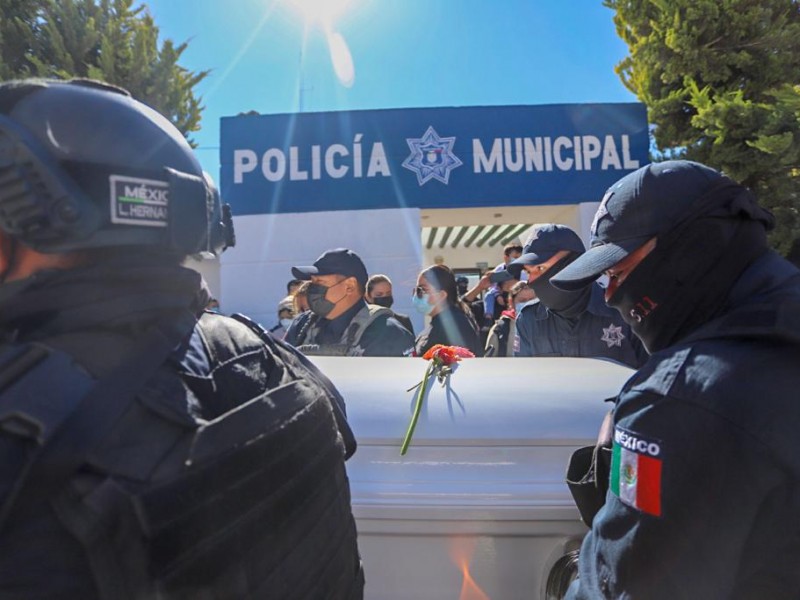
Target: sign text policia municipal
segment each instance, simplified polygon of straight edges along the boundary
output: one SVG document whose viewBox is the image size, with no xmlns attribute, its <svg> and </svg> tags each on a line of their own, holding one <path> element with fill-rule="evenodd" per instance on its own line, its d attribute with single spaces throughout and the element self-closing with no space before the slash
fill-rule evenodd
<svg viewBox="0 0 800 600">
<path fill-rule="evenodd" d="M 222 119 L 222 189 L 237 214 L 408 207 L 439 208 L 541 204 L 568 204 L 592 200 L 623 173 L 647 163 L 648 134 L 644 107 L 638 104 L 604 104 L 515 107 L 478 107 L 365 111 L 264 116 L 245 116 Z"/>
<path fill-rule="evenodd" d="M 598 159 L 600 169 L 638 169 L 639 161 L 631 158 L 629 136 L 622 133 L 620 153 L 614 136 L 607 134 L 602 142 L 597 136 L 560 136 L 553 140 L 549 137 L 523 138 L 495 138 L 488 153 L 479 138 L 472 138 L 473 171 L 477 173 L 533 171 L 572 170 L 591 170 L 593 160 Z M 390 177 L 392 173 L 382 142 L 373 142 L 366 162 L 361 145 L 363 134 L 357 133 L 353 141 L 352 152 L 345 144 L 333 144 L 324 149 L 319 145 L 313 145 L 310 150 L 310 177 L 318 181 L 323 175 L 336 179 L 350 175 L 354 177 Z M 412 148 L 412 155 L 402 165 L 416 172 L 421 186 L 433 177 L 447 183 L 450 170 L 462 164 L 445 145 L 449 138 L 441 138 L 431 126 L 420 141 L 425 140 L 425 147 Z M 288 158 L 280 148 L 270 148 L 260 157 L 260 172 L 268 181 L 277 182 L 287 177 L 292 181 L 303 181 L 309 179 L 309 170 L 300 168 L 305 161 L 298 146 L 290 146 Z M 256 172 L 259 165 L 259 158 L 253 150 L 238 149 L 234 151 L 234 183 L 242 183 L 246 174 Z"/>
</svg>

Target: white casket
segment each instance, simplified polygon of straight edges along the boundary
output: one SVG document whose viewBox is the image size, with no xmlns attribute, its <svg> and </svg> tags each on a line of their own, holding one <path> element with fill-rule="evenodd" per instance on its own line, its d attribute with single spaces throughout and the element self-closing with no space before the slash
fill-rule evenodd
<svg viewBox="0 0 800 600">
<path fill-rule="evenodd" d="M 552 567 L 565 553 L 578 547 L 585 531 L 563 478 L 572 450 L 595 442 L 602 418 L 611 405 L 602 401 L 615 395 L 633 370 L 609 361 L 594 359 L 550 358 L 464 359 L 452 377 L 449 392 L 436 382 L 429 393 L 407 455 L 400 456 L 400 445 L 410 419 L 415 393 L 405 391 L 421 380 L 428 362 L 421 359 L 313 357 L 313 361 L 333 380 L 347 401 L 348 418 L 360 446 L 347 465 L 366 576 L 366 599 L 437 599 L 458 600 L 545 598 L 545 586 Z"/>
</svg>

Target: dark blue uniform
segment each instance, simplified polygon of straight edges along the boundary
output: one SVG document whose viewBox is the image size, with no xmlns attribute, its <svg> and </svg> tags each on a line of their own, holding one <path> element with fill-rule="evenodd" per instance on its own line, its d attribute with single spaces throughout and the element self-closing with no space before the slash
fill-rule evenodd
<svg viewBox="0 0 800 600">
<path fill-rule="evenodd" d="M 459 308 L 448 308 L 433 316 L 429 325 L 417 336 L 414 349 L 416 356 L 423 356 L 427 350 L 437 344 L 452 345 L 468 348 L 476 356 L 482 356 L 482 349 L 480 345 L 480 340 L 475 325 L 465 312 Z"/>
<path fill-rule="evenodd" d="M 573 600 L 604 598 L 689 599 L 800 598 L 800 328 L 800 271 L 773 253 L 768 253 L 749 266 L 730 293 L 726 311 L 676 344 L 654 354 L 647 363 L 622 389 L 614 410 L 613 454 L 609 494 L 581 548 L 580 579 L 573 584 L 567 597 Z"/>
<path fill-rule="evenodd" d="M 593 282 L 591 294 L 587 308 L 576 321 L 572 322 L 554 313 L 540 302 L 526 307 L 517 318 L 516 325 L 520 341 L 520 350 L 516 356 L 552 356 L 609 358 L 635 368 L 643 364 L 647 358 L 646 351 L 616 310 L 608 307 L 603 300 L 603 287 Z"/>
<path fill-rule="evenodd" d="M 90 390 L 114 378 L 120 367 L 147 381 L 135 398 L 124 401 L 125 413 L 100 432 L 101 438 L 65 483 L 48 491 L 32 488 L 25 502 L 13 493 L 38 464 L 39 435 L 0 419 L 0 598 L 50 599 L 219 598 L 361 598 L 363 586 L 343 458 L 356 448 L 343 416 L 343 403 L 337 391 L 304 358 L 250 322 L 209 313 L 194 319 L 207 300 L 198 298 L 200 278 L 195 272 L 176 267 L 129 263 L 92 266 L 78 270 L 37 274 L 18 295 L 0 294 L 0 417 L 15 413 L 17 422 L 27 423 L 26 413 L 44 415 L 42 432 L 58 427 L 54 440 L 67 433 L 83 438 L 90 427 L 70 421 Z M 188 335 L 154 373 L 138 372 L 138 342 L 150 329 L 185 322 Z M 112 406 L 121 396 L 115 393 L 103 402 Z"/>
<path fill-rule="evenodd" d="M 344 313 L 333 319 L 320 318 L 310 312 L 301 314 L 291 324 L 284 339 L 289 344 L 299 347 L 313 343 L 317 350 L 307 350 L 308 354 L 361 356 L 402 356 L 409 353 L 414 344 L 413 334 L 400 323 L 389 309 L 383 309 L 383 313 L 369 323 L 360 335 L 358 340 L 347 339 L 350 327 L 357 315 L 368 309 L 367 303 L 362 299 Z"/>
</svg>

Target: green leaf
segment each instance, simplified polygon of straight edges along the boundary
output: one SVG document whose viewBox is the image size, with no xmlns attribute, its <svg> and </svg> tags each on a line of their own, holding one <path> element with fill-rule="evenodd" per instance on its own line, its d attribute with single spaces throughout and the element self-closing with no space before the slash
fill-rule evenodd
<svg viewBox="0 0 800 600">
<path fill-rule="evenodd" d="M 754 190 L 761 203 L 776 215 L 777 227 L 769 238 L 774 247 L 785 254 L 795 247 L 800 255 L 800 93 L 800 1 L 794 0 L 604 0 L 604 5 L 611 9 L 618 33 L 630 52 L 615 68 L 623 83 L 648 107 L 648 117 L 654 129 L 655 156 L 660 159 L 686 158 L 699 161 L 723 171 Z"/>
<path fill-rule="evenodd" d="M 105 81 L 128 89 L 134 97 L 144 102 L 163 114 L 186 136 L 199 130 L 203 107 L 194 89 L 208 75 L 209 71 L 193 72 L 181 66 L 179 61 L 189 42 L 175 46 L 172 40 L 166 39 L 159 45 L 159 30 L 144 4 L 132 9 L 133 0 L 0 0 L 0 75 L 0 80 L 33 76 L 63 78 L 88 77 Z"/>
</svg>

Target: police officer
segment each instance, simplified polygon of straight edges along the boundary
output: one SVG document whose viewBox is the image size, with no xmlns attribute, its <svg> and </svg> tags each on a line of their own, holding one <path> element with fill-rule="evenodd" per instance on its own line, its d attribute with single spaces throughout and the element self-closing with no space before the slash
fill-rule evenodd
<svg viewBox="0 0 800 600">
<path fill-rule="evenodd" d="M 503 312 L 501 316 L 490 329 L 485 346 L 484 357 L 513 357 L 519 349 L 519 337 L 516 330 L 516 316 L 528 305 L 538 301 L 531 287 L 522 281 L 516 281 L 509 292 L 509 299 L 512 309 Z"/>
<path fill-rule="evenodd" d="M 339 248 L 324 252 L 311 266 L 293 267 L 292 272 L 296 278 L 311 281 L 306 295 L 312 315 L 294 320 L 286 336 L 285 340 L 308 355 L 361 356 L 402 356 L 410 351 L 414 343 L 413 335 L 398 322 L 389 308 L 367 303 L 364 299 L 368 277 L 365 265 L 357 254 L 346 248 Z"/>
<path fill-rule="evenodd" d="M 586 251 L 583 243 L 575 232 L 566 226 L 557 224 L 535 225 L 523 249 L 523 254 L 508 265 L 508 270 L 518 278 L 522 269 L 527 272 L 528 282 L 540 301 L 525 308 L 517 317 L 517 330 L 520 340 L 520 349 L 516 356 L 604 357 L 634 367 L 641 365 L 646 358 L 646 352 L 617 312 L 607 307 L 603 301 L 603 289 L 597 282 L 588 281 L 579 289 L 566 291 L 552 287 L 550 279 Z"/>
<path fill-rule="evenodd" d="M 0 84 L 0 597 L 79 599 L 202 598 L 360 598 L 363 586 L 344 462 L 356 448 L 336 389 L 297 352 L 275 341 L 252 321 L 202 311 L 208 300 L 198 273 L 180 266 L 186 255 L 217 254 L 234 241 L 230 215 L 182 136 L 166 119 L 119 88 L 84 80 L 65 82 L 28 80 Z"/>
<path fill-rule="evenodd" d="M 689 161 L 669 161 L 646 166 L 621 179 L 606 192 L 592 225 L 592 248 L 553 278 L 554 285 L 573 289 L 605 272 L 610 282 L 604 298 L 622 314 L 652 355 L 646 364 L 623 386 L 614 407 L 610 490 L 581 549 L 578 580 L 572 584 L 568 598 L 800 598 L 800 443 L 797 430 L 800 422 L 800 271 L 768 248 L 765 233 L 773 217 L 758 206 L 751 192 L 711 168 Z"/>
</svg>

